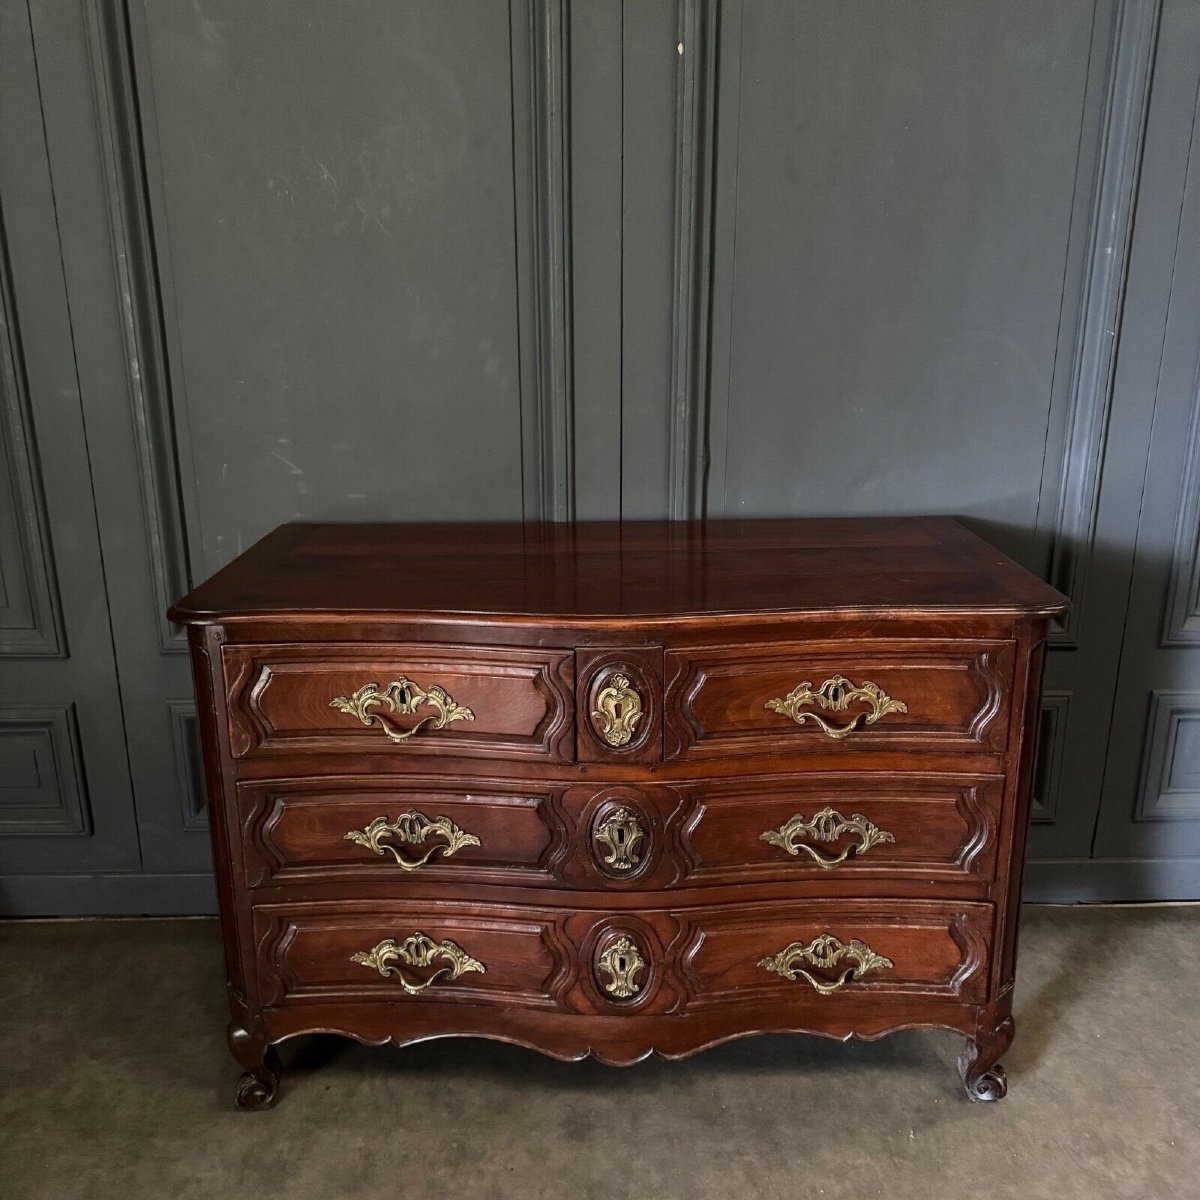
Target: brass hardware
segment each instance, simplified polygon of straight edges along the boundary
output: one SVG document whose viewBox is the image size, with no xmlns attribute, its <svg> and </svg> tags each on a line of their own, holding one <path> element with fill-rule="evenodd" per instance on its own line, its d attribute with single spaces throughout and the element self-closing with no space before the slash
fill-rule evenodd
<svg viewBox="0 0 1200 1200">
<path fill-rule="evenodd" d="M 830 807 L 826 807 L 807 820 L 800 814 L 793 815 L 777 830 L 769 830 L 760 834 L 760 839 L 781 848 L 794 858 L 803 849 L 821 868 L 834 869 L 842 863 L 853 853 L 859 857 L 874 845 L 895 842 L 894 835 L 877 827 L 863 815 L 855 813 L 848 819 Z M 845 834 L 854 834 L 859 843 L 848 845 L 836 858 L 828 858 L 802 839 L 806 837 L 819 842 L 833 842 Z"/>
<path fill-rule="evenodd" d="M 349 696 L 339 696 L 330 701 L 330 707 L 357 717 L 363 725 L 378 724 L 390 740 L 397 743 L 408 740 L 426 725 L 435 730 L 457 720 L 471 721 L 475 719 L 471 709 L 457 704 L 440 685 L 432 685 L 427 691 L 401 675 L 381 690 L 377 683 L 368 683 Z M 377 705 L 383 706 L 392 715 L 411 715 L 423 704 L 435 711 L 409 729 L 401 729 L 392 724 L 390 715 L 370 710 Z"/>
<path fill-rule="evenodd" d="M 635 943 L 626 934 L 608 946 L 598 960 L 598 966 L 610 979 L 603 985 L 605 991 L 617 998 L 624 999 L 639 993 L 640 986 L 634 978 L 646 965 Z"/>
<path fill-rule="evenodd" d="M 615 870 L 629 870 L 641 861 L 640 856 L 635 852 L 638 845 L 644 838 L 644 833 L 635 815 L 627 807 L 619 807 L 600 824 L 593 837 L 606 851 L 604 863 Z"/>
<path fill-rule="evenodd" d="M 757 966 L 791 981 L 803 976 L 819 994 L 827 995 L 837 991 L 853 978 L 857 979 L 867 972 L 894 967 L 892 960 L 877 954 L 862 941 L 855 939 L 846 945 L 832 934 L 824 933 L 805 946 L 796 941 L 775 955 L 762 958 Z M 850 962 L 835 980 L 828 982 L 818 979 L 797 963 L 805 963 L 817 969 L 834 970 L 845 961 Z"/>
<path fill-rule="evenodd" d="M 766 701 L 765 708 L 788 716 L 799 725 L 811 718 L 830 738 L 840 739 L 863 726 L 872 724 L 888 713 L 909 711 L 905 703 L 892 699 L 877 685 L 867 680 L 857 686 L 840 674 L 827 679 L 815 693 L 808 681 L 801 682 L 786 698 Z M 858 712 L 846 726 L 834 725 L 815 712 L 802 710 L 806 705 L 815 704 L 825 711 L 842 713 L 855 701 L 865 702 L 870 708 L 870 712 Z"/>
<path fill-rule="evenodd" d="M 447 817 L 441 816 L 431 819 L 414 810 L 407 810 L 390 823 L 385 816 L 376 817 L 365 829 L 348 831 L 343 838 L 369 849 L 379 857 L 389 851 L 403 870 L 412 871 L 422 867 L 439 849 L 446 858 L 465 847 L 481 845 L 479 838 L 460 829 Z M 397 847 L 382 839 L 391 838 L 408 845 L 422 845 L 430 835 L 440 835 L 446 839 L 446 845 L 431 845 L 419 859 L 406 859 Z"/>
<path fill-rule="evenodd" d="M 446 940 L 437 943 L 421 932 L 415 932 L 398 945 L 393 939 L 384 939 L 368 952 L 356 952 L 349 961 L 377 970 L 382 977 L 394 976 L 407 994 L 420 994 L 440 979 L 452 980 L 467 972 L 484 973 L 486 969 L 481 963 L 467 954 L 454 941 Z M 411 984 L 393 964 L 400 962 L 413 967 L 426 967 L 441 959 L 449 965 L 438 968 L 425 982 Z"/>
<path fill-rule="evenodd" d="M 618 748 L 629 743 L 642 714 L 641 699 L 625 674 L 615 674 L 609 684 L 599 691 L 596 700 L 596 709 L 591 714 L 592 719 L 597 725 L 601 738 L 611 747 Z"/>
</svg>

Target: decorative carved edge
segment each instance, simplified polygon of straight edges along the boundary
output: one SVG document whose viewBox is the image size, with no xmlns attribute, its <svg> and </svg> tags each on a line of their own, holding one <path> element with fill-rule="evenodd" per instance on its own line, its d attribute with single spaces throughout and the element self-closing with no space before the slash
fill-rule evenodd
<svg viewBox="0 0 1200 1200">
<path fill-rule="evenodd" d="M 913 1030 L 943 1030 L 969 1037 L 975 1027 L 974 1010 L 968 1006 L 938 1006 L 943 1015 L 922 1020 L 890 1021 L 882 1011 L 868 1019 L 857 1015 L 852 1023 L 833 1023 L 833 1027 L 817 1028 L 798 1019 L 766 1022 L 752 1029 L 739 1025 L 701 1034 L 704 1025 L 691 1027 L 699 1036 L 676 1048 L 668 1049 L 650 1037 L 625 1040 L 620 1051 L 594 1044 L 581 1021 L 578 1033 L 564 1024 L 534 1029 L 515 1027 L 499 1009 L 479 1008 L 470 1019 L 444 1031 L 422 1027 L 416 1030 L 410 1012 L 397 1017 L 394 1005 L 377 1002 L 360 1005 L 356 1011 L 362 1023 L 356 1028 L 348 1027 L 341 1016 L 323 1009 L 307 1021 L 296 1020 L 312 1011 L 313 1005 L 287 1011 L 290 1026 L 278 1041 L 315 1033 L 340 1035 L 363 1045 L 404 1047 L 441 1036 L 467 1035 L 518 1046 L 561 1062 L 577 1062 L 590 1059 L 607 1066 L 629 1066 L 653 1057 L 680 1062 L 723 1044 L 774 1033 L 819 1038 L 841 1042 L 876 1042 L 897 1033 Z"/>
<path fill-rule="evenodd" d="M 996 821 L 991 809 L 981 800 L 979 786 L 971 786 L 961 790 L 956 800 L 956 809 L 967 827 L 967 832 L 956 853 L 956 863 L 965 873 L 971 873 L 978 858 L 995 837 Z"/>
<path fill-rule="evenodd" d="M 960 965 L 947 984 L 948 989 L 955 995 L 961 995 L 968 990 L 966 985 L 977 982 L 978 986 L 972 991 L 980 991 L 985 983 L 982 974 L 988 960 L 988 939 L 966 913 L 960 913 L 954 917 L 949 927 L 950 936 L 959 948 L 962 956 Z"/>
<path fill-rule="evenodd" d="M 999 666 L 1000 655 L 1006 651 L 988 651 L 981 652 L 968 669 L 972 679 L 983 687 L 984 697 L 980 707 L 968 723 L 967 734 L 981 744 L 985 744 L 984 734 L 990 730 L 990 744 L 997 749 L 1002 749 L 1007 737 L 1007 727 L 995 721 L 1001 707 L 1004 685 L 1007 681 Z"/>
</svg>

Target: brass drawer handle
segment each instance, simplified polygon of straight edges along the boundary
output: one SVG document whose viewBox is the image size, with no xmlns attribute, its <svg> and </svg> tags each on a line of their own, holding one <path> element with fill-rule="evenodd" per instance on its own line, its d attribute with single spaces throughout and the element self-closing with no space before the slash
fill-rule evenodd
<svg viewBox="0 0 1200 1200">
<path fill-rule="evenodd" d="M 791 982 L 802 976 L 819 994 L 828 995 L 838 991 L 850 980 L 859 978 L 867 972 L 894 967 L 892 960 L 877 954 L 865 943 L 857 939 L 845 944 L 832 934 L 826 933 L 819 936 L 806 946 L 796 942 L 774 955 L 762 958 L 757 964 L 760 968 L 777 974 Z M 803 963 L 820 970 L 837 970 L 844 961 L 849 963 L 833 981 L 823 981 L 798 964 Z"/>
<path fill-rule="evenodd" d="M 826 869 L 834 869 L 843 863 L 852 854 L 859 857 L 876 844 L 896 842 L 893 834 L 878 827 L 861 814 L 855 813 L 848 818 L 827 806 L 807 821 L 800 813 L 792 816 L 777 830 L 769 830 L 762 833 L 759 839 L 779 847 L 794 858 L 802 849 L 819 866 Z M 858 841 L 846 846 L 838 856 L 830 858 L 802 839 L 809 838 L 818 842 L 833 843 L 845 834 L 853 834 Z"/>
<path fill-rule="evenodd" d="M 330 701 L 330 707 L 354 716 L 364 725 L 378 724 L 390 741 L 398 743 L 408 740 L 426 725 L 437 731 L 455 720 L 474 721 L 472 709 L 457 704 L 440 685 L 433 685 L 427 691 L 401 675 L 381 690 L 376 682 L 368 683 L 349 696 L 338 696 Z M 403 729 L 392 723 L 392 716 L 409 716 L 423 705 L 435 710 L 408 729 Z M 382 706 L 387 712 L 374 711 L 376 706 Z"/>
<path fill-rule="evenodd" d="M 480 839 L 456 826 L 448 817 L 441 816 L 431 819 L 414 810 L 407 810 L 390 823 L 385 816 L 376 817 L 362 830 L 351 830 L 344 834 L 344 839 L 365 847 L 380 857 L 389 851 L 404 871 L 413 871 L 425 864 L 436 852 L 441 851 L 444 857 L 449 857 L 464 847 L 481 845 Z M 407 845 L 422 845 L 430 835 L 438 835 L 446 839 L 446 845 L 436 844 L 429 847 L 421 857 L 414 859 L 405 858 L 398 848 L 383 839 L 390 838 Z"/>
<path fill-rule="evenodd" d="M 467 972 L 484 973 L 486 969 L 483 964 L 466 953 L 450 939 L 436 942 L 421 932 L 415 932 L 399 944 L 390 938 L 380 941 L 371 951 L 354 953 L 349 961 L 377 970 L 382 977 L 394 976 L 406 993 L 415 995 L 423 992 L 441 979 L 452 980 Z M 411 967 L 426 967 L 443 960 L 447 965 L 440 967 L 424 982 L 410 983 L 394 965 L 397 961 Z"/>
<path fill-rule="evenodd" d="M 836 675 L 826 680 L 814 693 L 810 681 L 801 682 L 787 697 L 768 700 L 765 705 L 766 709 L 786 715 L 800 725 L 811 718 L 830 738 L 841 739 L 862 726 L 872 724 L 888 713 L 909 711 L 905 703 L 892 699 L 875 683 L 868 681 L 856 686 L 844 676 Z M 869 705 L 869 711 L 856 713 L 849 723 L 841 726 L 833 724 L 814 711 L 801 711 L 808 705 L 816 705 L 827 712 L 845 712 L 850 704 L 860 701 Z"/>
<path fill-rule="evenodd" d="M 619 999 L 626 999 L 637 994 L 642 986 L 635 978 L 647 964 L 633 940 L 628 935 L 623 935 L 607 947 L 598 959 L 598 967 L 608 977 L 603 986 L 606 992 Z"/>
<path fill-rule="evenodd" d="M 596 698 L 596 709 L 590 714 L 601 737 L 610 747 L 618 748 L 628 744 L 643 714 L 641 698 L 624 674 L 614 674 L 612 682 L 599 691 Z"/>
</svg>

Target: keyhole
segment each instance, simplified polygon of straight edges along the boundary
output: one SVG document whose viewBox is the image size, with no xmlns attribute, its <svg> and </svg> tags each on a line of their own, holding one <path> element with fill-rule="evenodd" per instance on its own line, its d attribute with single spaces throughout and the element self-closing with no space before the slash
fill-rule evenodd
<svg viewBox="0 0 1200 1200">
<path fill-rule="evenodd" d="M 618 827 L 615 832 L 615 839 L 618 846 L 623 848 L 627 839 L 627 834 L 624 827 Z"/>
<path fill-rule="evenodd" d="M 616 969 L 619 974 L 624 974 L 628 968 L 628 963 L 625 956 L 618 954 L 616 961 Z"/>
<path fill-rule="evenodd" d="M 840 686 L 836 686 L 830 690 L 830 698 L 832 703 L 836 704 L 840 702 L 842 695 L 842 691 Z"/>
</svg>

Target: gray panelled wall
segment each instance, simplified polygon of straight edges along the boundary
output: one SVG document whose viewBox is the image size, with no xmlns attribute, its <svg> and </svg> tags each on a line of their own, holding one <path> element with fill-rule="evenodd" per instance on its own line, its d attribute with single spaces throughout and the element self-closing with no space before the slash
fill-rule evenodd
<svg viewBox="0 0 1200 1200">
<path fill-rule="evenodd" d="M 186 655 L 162 614 L 168 601 L 282 520 L 956 513 L 1070 593 L 1075 605 L 1050 654 L 1029 894 L 1084 899 L 1200 896 L 1200 192 L 1195 116 L 1200 72 L 1200 2 L 1189 0 L 350 0 L 0 0 L 0 431 L 0 910 L 17 913 L 188 912 L 212 908 Z"/>
</svg>

